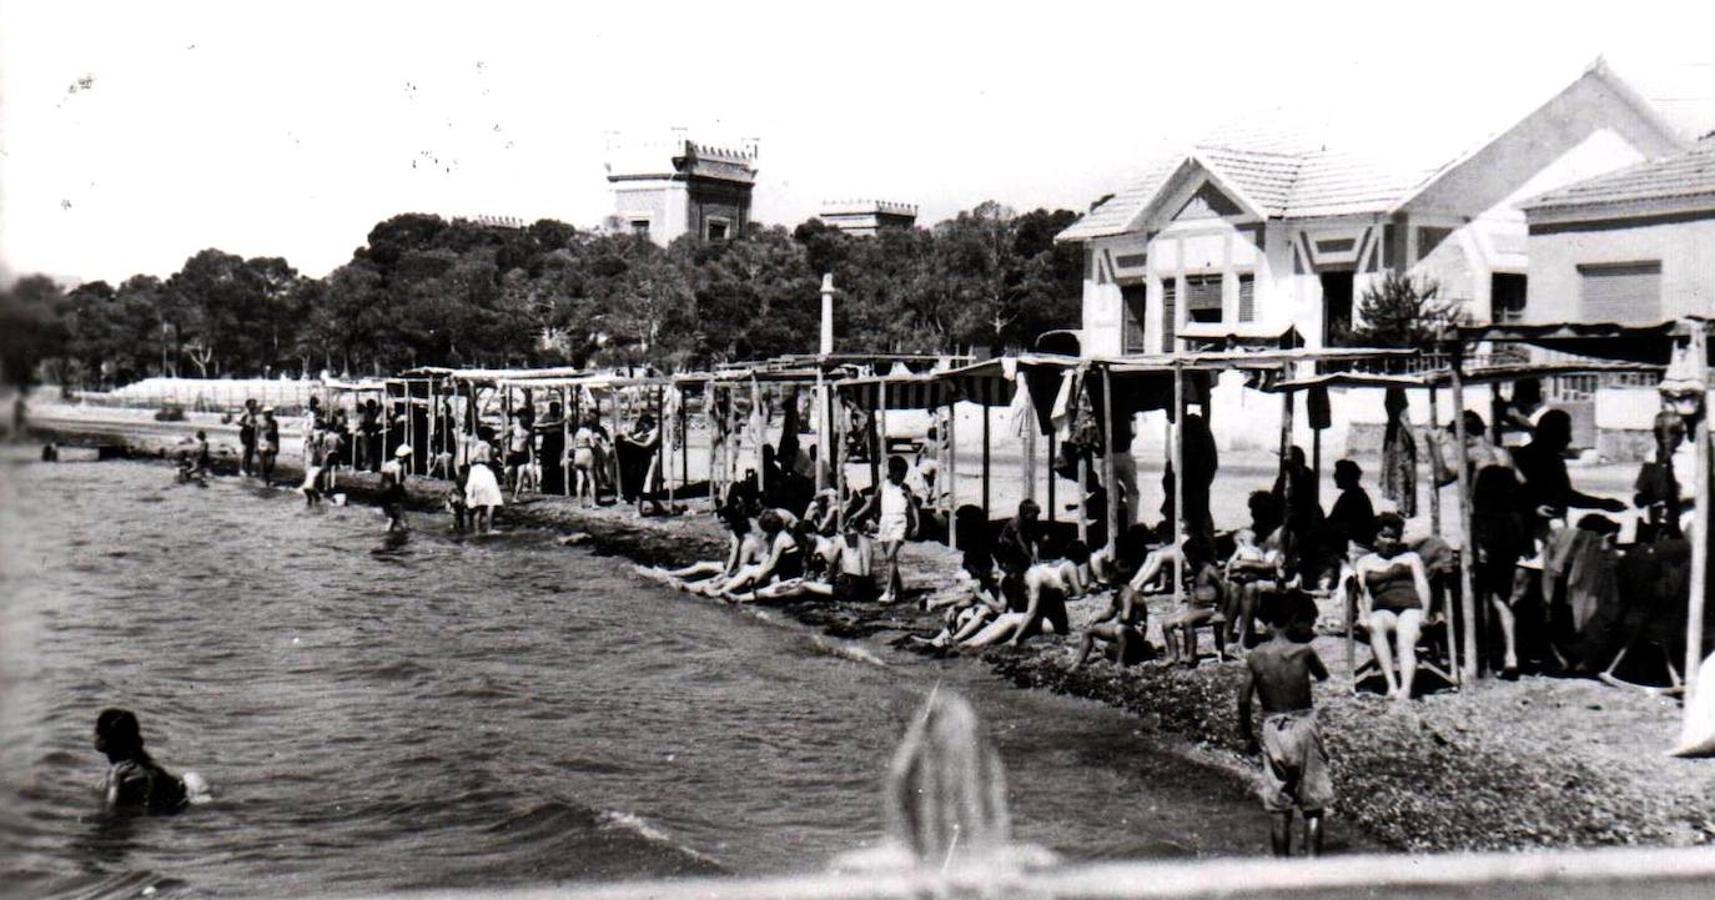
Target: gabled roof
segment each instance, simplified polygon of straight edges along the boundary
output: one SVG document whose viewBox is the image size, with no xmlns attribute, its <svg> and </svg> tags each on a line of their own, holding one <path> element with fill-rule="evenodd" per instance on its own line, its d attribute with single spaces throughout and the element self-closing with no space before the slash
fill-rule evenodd
<svg viewBox="0 0 1715 900">
<path fill-rule="evenodd" d="M 1646 162 L 1547 192 L 1520 204 L 1527 213 L 1577 207 L 1604 206 L 1699 199 L 1715 204 L 1715 136 L 1699 141 L 1689 152 L 1662 160 Z"/>
<path fill-rule="evenodd" d="M 1447 143 L 1446 129 L 1424 128 L 1413 123 L 1409 133 L 1392 132 L 1383 123 L 1345 122 L 1349 135 L 1367 132 L 1382 143 L 1363 150 L 1356 144 L 1336 148 L 1331 123 L 1310 124 L 1282 109 L 1206 136 L 1190 151 L 1155 162 L 1144 176 L 1062 232 L 1056 240 L 1075 241 L 1120 234 L 1139 228 L 1139 218 L 1161 201 L 1186 162 L 1195 162 L 1262 217 L 1284 219 L 1392 213 L 1584 80 L 1593 78 L 1614 88 L 1614 95 L 1667 135 L 1674 133 L 1642 98 L 1598 59 L 1570 85 L 1563 85 L 1547 103 L 1538 102 L 1500 127 L 1477 132 L 1482 140 Z"/>
</svg>

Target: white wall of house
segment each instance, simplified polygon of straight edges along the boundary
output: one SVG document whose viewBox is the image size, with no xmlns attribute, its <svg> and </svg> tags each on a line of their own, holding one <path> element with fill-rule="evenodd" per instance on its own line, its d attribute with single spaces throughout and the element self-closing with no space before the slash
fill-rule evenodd
<svg viewBox="0 0 1715 900">
<path fill-rule="evenodd" d="M 1551 230 L 1540 227 L 1529 239 L 1531 261 L 1526 320 L 1545 322 L 1582 319 L 1583 277 L 1578 267 L 1653 262 L 1661 263 L 1659 309 L 1638 308 L 1637 323 L 1691 315 L 1715 316 L 1715 209 L 1696 219 L 1645 225 L 1651 220 L 1610 220 L 1589 225 L 1587 230 Z"/>
</svg>

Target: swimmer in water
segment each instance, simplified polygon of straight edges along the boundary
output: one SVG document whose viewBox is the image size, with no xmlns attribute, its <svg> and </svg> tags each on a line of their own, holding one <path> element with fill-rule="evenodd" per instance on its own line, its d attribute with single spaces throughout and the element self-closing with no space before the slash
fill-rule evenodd
<svg viewBox="0 0 1715 900">
<path fill-rule="evenodd" d="M 186 773 L 183 778 L 171 775 L 146 753 L 137 717 L 128 710 L 111 708 L 100 712 L 95 727 L 94 748 L 107 756 L 111 766 L 103 781 L 104 803 L 108 809 L 144 809 L 150 812 L 176 812 L 188 804 L 208 799 L 208 784 L 196 773 Z"/>
</svg>

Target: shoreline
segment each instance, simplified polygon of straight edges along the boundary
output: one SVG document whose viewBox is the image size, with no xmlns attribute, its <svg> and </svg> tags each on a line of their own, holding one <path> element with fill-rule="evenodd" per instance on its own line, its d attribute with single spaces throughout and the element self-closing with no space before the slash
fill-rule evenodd
<svg viewBox="0 0 1715 900">
<path fill-rule="evenodd" d="M 1354 693 L 1341 638 L 1323 634 L 1314 645 L 1334 674 L 1316 690 L 1338 800 L 1328 824 L 1334 829 L 1356 827 L 1369 839 L 1395 851 L 1422 852 L 1628 845 L 1683 846 L 1715 843 L 1715 764 L 1664 756 L 1678 733 L 1678 702 L 1581 680 L 1527 676 L 1516 682 L 1485 681 L 1463 691 L 1428 694 L 1401 710 L 1375 695 Z M 993 648 L 968 655 L 1013 685 L 1088 699 L 1122 709 L 1160 739 L 1163 750 L 1252 783 L 1258 763 L 1242 754 L 1236 723 L 1236 692 L 1243 668 L 1210 661 L 1189 671 L 1148 663 L 1120 671 L 1101 659 L 1071 672 L 1072 639 L 1039 637 L 1018 648 Z M 587 533 L 594 551 L 644 565 L 683 563 L 723 555 L 726 543 L 717 523 L 708 513 L 642 518 L 624 504 L 587 511 L 560 497 L 533 497 L 500 511 L 505 525 Z M 833 638 L 891 644 L 904 634 L 938 631 L 940 618 L 909 601 L 890 607 L 815 599 L 764 604 Z M 78 421 L 45 417 L 32 425 L 38 436 L 101 435 L 139 459 L 166 458 L 194 424 Z M 957 555 L 942 544 L 909 543 L 899 556 L 909 595 L 917 599 L 954 590 Z M 439 508 L 446 482 L 415 477 L 408 483 L 409 509 L 419 517 Z M 354 501 L 373 501 L 379 477 L 343 472 L 338 489 Z M 1081 600 L 1068 605 L 1075 633 L 1100 611 L 1103 601 Z M 302 471 L 294 454 L 282 454 L 275 479 L 292 491 Z M 1150 618 L 1158 624 L 1170 610 L 1170 598 L 1150 602 Z"/>
</svg>

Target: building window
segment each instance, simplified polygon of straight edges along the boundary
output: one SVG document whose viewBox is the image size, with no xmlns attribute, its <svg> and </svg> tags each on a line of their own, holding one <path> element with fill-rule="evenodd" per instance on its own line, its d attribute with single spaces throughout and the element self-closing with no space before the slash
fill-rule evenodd
<svg viewBox="0 0 1715 900">
<path fill-rule="evenodd" d="M 1452 228 L 1423 226 L 1417 229 L 1418 246 L 1417 251 L 1417 259 L 1421 260 L 1427 258 L 1452 232 Z"/>
<path fill-rule="evenodd" d="M 1239 322 L 1246 323 L 1255 321 L 1254 274 L 1240 274 L 1238 278 L 1238 307 L 1237 314 Z"/>
<path fill-rule="evenodd" d="M 1189 321 L 1201 323 L 1219 323 L 1223 320 L 1222 302 L 1223 280 L 1222 275 L 1199 275 L 1185 277 L 1187 317 Z"/>
<path fill-rule="evenodd" d="M 1527 278 L 1522 274 L 1496 273 L 1491 276 L 1491 295 L 1492 321 L 1498 324 L 1514 324 L 1524 321 L 1525 313 Z"/>
<path fill-rule="evenodd" d="M 1577 267 L 1580 277 L 1580 319 L 1587 322 L 1609 322 L 1631 324 L 1648 324 L 1658 322 L 1661 317 L 1661 262 L 1657 260 L 1614 264 L 1582 265 Z"/>
<path fill-rule="evenodd" d="M 1169 277 L 1162 280 L 1162 306 L 1161 315 L 1162 337 L 1162 352 L 1172 352 L 1176 349 L 1177 283 L 1176 279 Z"/>
<path fill-rule="evenodd" d="M 1147 305 L 1146 298 L 1147 288 L 1145 283 L 1121 285 L 1122 315 L 1122 352 L 1126 354 L 1139 354 L 1147 352 L 1144 329 L 1146 318 Z"/>
<path fill-rule="evenodd" d="M 642 238 L 648 238 L 650 230 L 650 222 L 646 219 L 638 219 L 630 221 L 631 235 Z"/>
<path fill-rule="evenodd" d="M 725 240 L 728 235 L 728 223 L 723 220 L 710 220 L 707 226 L 707 238 L 712 241 Z"/>
</svg>

